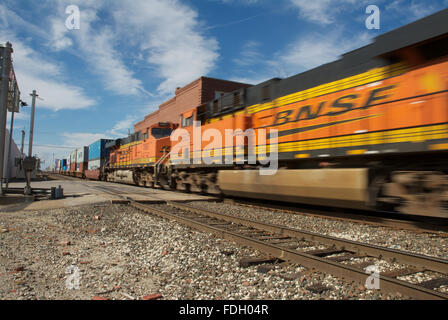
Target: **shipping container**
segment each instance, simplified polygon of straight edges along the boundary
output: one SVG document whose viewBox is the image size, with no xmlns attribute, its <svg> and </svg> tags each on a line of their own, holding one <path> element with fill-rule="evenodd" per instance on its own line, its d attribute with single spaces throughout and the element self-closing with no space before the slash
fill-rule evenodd
<svg viewBox="0 0 448 320">
<path fill-rule="evenodd" d="M 76 170 L 77 151 L 77 149 L 76 149 L 71 153 L 70 160 L 71 158 L 70 165 L 70 170 L 71 172 L 75 172 Z"/>
<path fill-rule="evenodd" d="M 96 159 L 98 160 L 89 160 L 88 166 L 88 170 L 98 170 L 102 167 L 102 163 L 100 159 Z"/>
<path fill-rule="evenodd" d="M 83 147 L 78 149 L 77 148 L 76 162 L 79 163 L 87 163 L 89 158 L 89 147 Z"/>
<path fill-rule="evenodd" d="M 77 163 L 76 170 L 78 174 L 78 176 L 83 177 L 84 174 L 87 169 L 87 162 L 82 162 L 84 163 Z"/>
<path fill-rule="evenodd" d="M 66 171 L 67 163 L 67 159 L 62 159 L 61 161 L 60 159 L 60 164 L 59 171 L 64 172 Z"/>
<path fill-rule="evenodd" d="M 100 169 L 108 158 L 109 156 L 109 150 L 105 147 L 107 143 L 108 143 L 114 140 L 106 139 L 102 139 L 92 143 L 89 147 L 89 164 L 88 169 L 91 170 L 96 170 Z"/>
<path fill-rule="evenodd" d="M 87 167 L 88 157 L 88 147 L 84 147 L 77 149 L 76 160 L 76 172 L 78 172 L 82 173 L 85 169 Z"/>
</svg>

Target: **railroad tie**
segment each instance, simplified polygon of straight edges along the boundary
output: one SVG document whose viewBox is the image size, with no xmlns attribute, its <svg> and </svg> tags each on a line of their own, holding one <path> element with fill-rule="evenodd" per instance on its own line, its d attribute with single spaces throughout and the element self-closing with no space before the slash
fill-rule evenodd
<svg viewBox="0 0 448 320">
<path fill-rule="evenodd" d="M 253 258 L 254 257 L 242 258 L 239 262 L 239 266 L 245 268 L 252 266 L 257 265 L 268 263 L 273 263 L 282 261 L 274 257 L 269 257 L 265 256 L 267 257 L 263 257 Z"/>
<path fill-rule="evenodd" d="M 418 284 L 418 285 L 431 290 L 438 288 L 442 286 L 448 285 L 448 278 L 444 277 L 442 278 L 438 278 L 426 281 Z"/>
</svg>

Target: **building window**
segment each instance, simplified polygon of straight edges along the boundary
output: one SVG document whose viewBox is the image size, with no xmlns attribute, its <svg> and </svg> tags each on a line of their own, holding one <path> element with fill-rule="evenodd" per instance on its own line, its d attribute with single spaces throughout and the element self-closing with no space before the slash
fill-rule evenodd
<svg viewBox="0 0 448 320">
<path fill-rule="evenodd" d="M 188 127 L 193 125 L 194 117 L 192 116 L 188 118 L 186 118 L 182 117 L 182 127 Z"/>
</svg>

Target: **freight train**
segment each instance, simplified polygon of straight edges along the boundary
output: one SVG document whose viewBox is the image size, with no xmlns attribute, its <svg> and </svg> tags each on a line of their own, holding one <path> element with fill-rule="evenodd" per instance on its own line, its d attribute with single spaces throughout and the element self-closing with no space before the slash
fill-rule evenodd
<svg viewBox="0 0 448 320">
<path fill-rule="evenodd" d="M 212 100 L 190 108 L 180 113 L 178 122 L 158 122 L 123 139 L 109 141 L 103 145 L 102 161 L 94 178 L 143 186 L 194 191 L 289 202 L 375 210 L 448 218 L 448 23 L 448 9 L 377 37 L 373 43 L 345 54 L 338 60 L 285 79 L 275 78 L 254 86 L 244 87 L 218 95 Z M 260 174 L 260 168 L 273 165 L 267 160 L 275 151 L 279 168 L 275 174 Z M 193 139 L 185 140 L 179 135 L 173 139 L 173 134 L 180 130 Z M 214 134 L 193 138 L 197 129 Z M 228 129 L 233 129 L 230 146 L 225 140 Z M 256 156 L 255 162 L 249 162 L 249 153 Z"/>
</svg>

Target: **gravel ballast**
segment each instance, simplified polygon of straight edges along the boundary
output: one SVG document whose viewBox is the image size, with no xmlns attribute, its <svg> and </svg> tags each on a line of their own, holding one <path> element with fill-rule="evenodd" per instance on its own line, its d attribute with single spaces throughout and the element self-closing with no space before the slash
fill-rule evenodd
<svg viewBox="0 0 448 320">
<path fill-rule="evenodd" d="M 261 256 L 260 252 L 156 217 L 144 214 L 127 206 L 106 204 L 101 205 L 31 212 L 0 213 L 0 299 L 119 299 L 217 299 L 402 299 L 401 295 L 380 294 L 378 290 L 366 290 L 363 285 L 349 283 L 328 275 L 308 270 L 299 265 L 285 264 L 276 264 L 262 268 L 255 266 L 240 269 L 239 262 L 242 258 Z M 317 283 L 329 289 L 324 291 L 314 289 Z M 75 273 L 79 273 L 79 289 L 76 289 Z M 208 204 L 223 208 L 222 204 Z"/>
<path fill-rule="evenodd" d="M 294 214 L 287 212 L 275 211 L 263 208 L 237 205 L 225 203 L 203 202 L 193 202 L 188 205 L 212 211 L 267 223 L 275 224 L 326 235 L 390 248 L 444 259 L 448 259 L 448 238 L 438 235 L 438 233 L 421 233 L 410 230 L 399 230 L 386 227 L 357 223 L 341 221 L 313 216 Z"/>
</svg>

